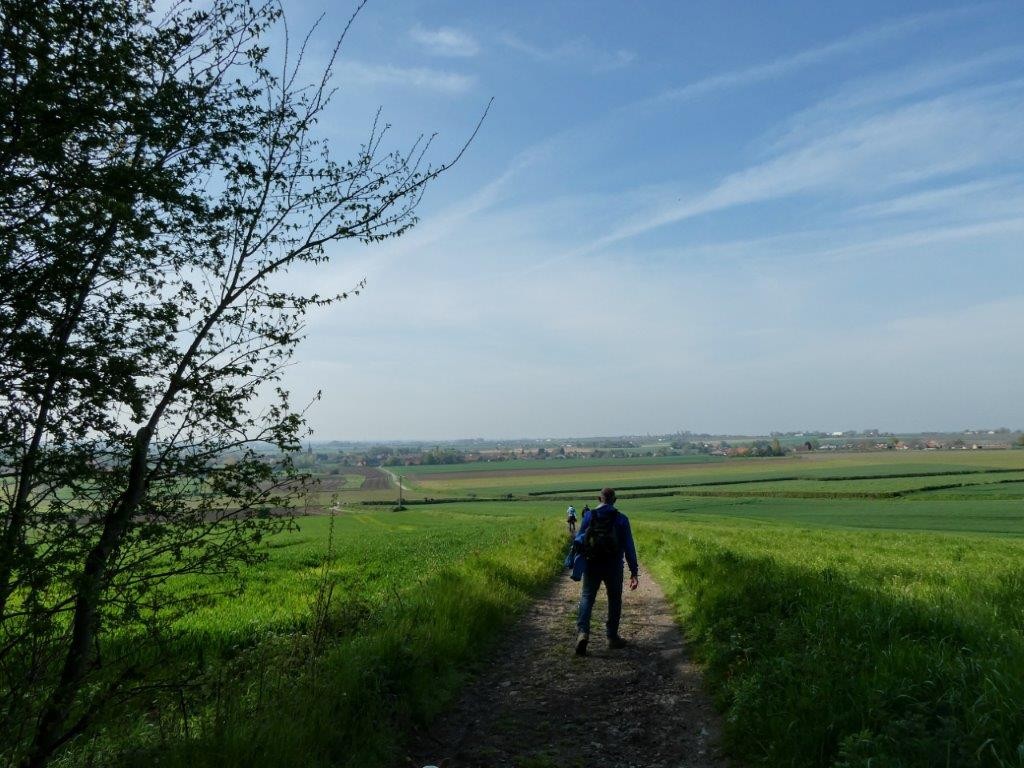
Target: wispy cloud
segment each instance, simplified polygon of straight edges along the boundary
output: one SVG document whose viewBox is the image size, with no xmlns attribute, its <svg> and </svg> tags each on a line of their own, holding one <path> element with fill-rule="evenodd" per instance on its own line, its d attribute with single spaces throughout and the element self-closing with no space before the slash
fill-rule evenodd
<svg viewBox="0 0 1024 768">
<path fill-rule="evenodd" d="M 475 57 L 480 51 L 480 46 L 476 39 L 466 32 L 452 27 L 441 27 L 432 29 L 416 26 L 410 30 L 409 34 L 412 39 L 432 55 L 451 57 Z"/>
<path fill-rule="evenodd" d="M 507 33 L 501 36 L 501 41 L 509 48 L 540 62 L 567 61 L 582 65 L 595 72 L 603 72 L 619 69 L 629 65 L 638 59 L 636 52 L 625 49 L 602 49 L 587 38 L 579 38 L 550 47 L 541 46 L 527 41 L 515 34 Z"/>
<path fill-rule="evenodd" d="M 297 395 L 328 384 L 317 418 L 325 436 L 403 437 L 656 431 L 675 427 L 735 431 L 806 427 L 920 429 L 939 425 L 1021 423 L 1024 361 L 1010 353 L 1024 318 L 1024 261 L 1024 80 L 1024 48 L 1012 34 L 973 36 L 974 21 L 988 30 L 994 20 L 973 8 L 902 18 L 832 41 L 817 28 L 814 48 L 687 83 L 654 100 L 626 103 L 596 119 L 559 130 L 507 162 L 504 158 L 545 129 L 544 113 L 523 133 L 520 123 L 466 169 L 478 184 L 439 185 L 424 204 L 422 225 L 399 240 L 380 243 L 355 260 L 295 274 L 295 279 L 343 289 L 365 274 L 371 286 L 357 301 L 323 309 L 310 317 L 308 353 L 314 362 L 291 380 Z M 516 74 L 527 88 L 543 90 L 555 65 L 586 92 L 591 71 L 628 65 L 631 54 L 601 51 L 589 41 L 567 44 L 529 37 L 492 41 L 520 59 Z M 419 69 L 362 73 L 392 84 L 418 85 Z M 635 94 L 651 87 L 647 71 L 619 72 Z M 950 372 L 950 359 L 961 361 L 958 370 L 985 371 L 981 377 Z M 752 117 L 741 125 L 721 123 L 739 112 Z M 385 412 L 362 405 L 383 400 L 396 405 Z M 610 348 L 616 361 L 593 377 Z M 567 379 L 590 383 L 576 388 L 551 386 Z M 594 311 L 613 295 L 614 312 Z"/>
<path fill-rule="evenodd" d="M 996 220 L 944 227 L 925 225 L 907 232 L 856 242 L 836 248 L 818 248 L 795 256 L 812 256 L 819 262 L 848 260 L 869 255 L 882 255 L 903 254 L 927 248 L 933 248 L 966 243 L 978 243 L 990 238 L 1018 237 L 1024 233 L 1024 218 L 1018 215 Z"/>
<path fill-rule="evenodd" d="M 746 86 L 778 78 L 820 63 L 826 60 L 855 52 L 926 28 L 978 10 L 971 8 L 946 10 L 908 16 L 831 42 L 749 67 L 711 76 L 677 87 L 662 92 L 648 102 L 689 100 L 725 89 Z"/>
<path fill-rule="evenodd" d="M 811 136 L 839 128 L 850 121 L 862 119 L 865 114 L 881 111 L 894 105 L 945 93 L 957 88 L 965 88 L 980 77 L 989 82 L 998 82 L 1000 69 L 1016 74 L 1024 60 L 1024 47 L 1010 46 L 986 52 L 978 56 L 951 61 L 940 60 L 914 65 L 853 81 L 839 87 L 833 94 L 791 117 L 781 137 L 774 142 L 773 149 L 778 150 L 801 143 Z"/>
<path fill-rule="evenodd" d="M 824 100 L 818 105 L 818 109 L 830 112 L 838 112 L 898 101 L 921 94 L 944 90 L 952 86 L 959 86 L 977 75 L 989 75 L 998 67 L 1010 64 L 1017 70 L 1024 59 L 1024 46 L 1006 46 L 971 57 L 952 60 L 939 60 L 918 64 L 853 82 L 841 88 L 834 97 Z"/>
<path fill-rule="evenodd" d="M 623 120 L 635 120 L 638 113 L 675 101 L 693 99 L 722 90 L 779 78 L 842 55 L 846 55 L 982 11 L 996 4 L 985 3 L 969 7 L 949 9 L 903 17 L 822 45 L 799 51 L 772 61 L 712 76 L 624 104 L 594 120 L 567 127 L 550 136 L 538 145 L 550 149 L 555 146 L 570 148 L 596 131 L 599 125 L 611 126 Z M 844 85 L 809 109 L 795 114 L 785 127 L 782 140 L 776 140 L 772 148 L 777 154 L 814 140 L 829 131 L 840 131 L 845 124 L 863 119 L 866 109 L 892 103 L 957 83 L 1000 64 L 1018 62 L 1024 54 L 1024 48 L 1010 45 L 957 62 L 933 62 Z M 501 38 L 505 44 L 541 61 L 569 55 L 569 44 L 548 50 L 530 44 L 508 33 Z M 770 133 L 763 141 L 772 140 Z M 694 216 L 703 212 L 695 209 Z"/>
<path fill-rule="evenodd" d="M 654 206 L 615 229 L 559 259 L 581 256 L 674 223 L 725 209 L 813 192 L 844 192 L 855 195 L 882 190 L 998 163 L 1024 160 L 1024 83 L 1012 82 L 999 87 L 975 89 L 910 104 L 850 121 L 841 129 L 806 138 L 805 142 L 765 161 L 729 175 L 703 193 L 681 197 L 671 203 Z"/>
<path fill-rule="evenodd" d="M 517 155 L 501 174 L 437 212 L 400 239 L 390 241 L 383 249 L 377 260 L 393 260 L 412 254 L 428 252 L 439 244 L 452 239 L 465 230 L 468 224 L 501 202 L 511 182 L 540 157 L 542 154 L 530 149 Z"/>
<path fill-rule="evenodd" d="M 858 206 L 849 212 L 854 217 L 875 218 L 944 212 L 948 214 L 967 212 L 971 214 L 985 213 L 1006 214 L 1009 207 L 1024 212 L 1024 188 L 1019 177 L 1007 176 L 973 181 L 913 192 Z"/>
<path fill-rule="evenodd" d="M 392 65 L 348 61 L 339 65 L 339 81 L 345 84 L 367 87 L 406 87 L 424 89 L 446 94 L 455 95 L 464 93 L 472 89 L 477 83 L 476 76 L 436 69 L 419 67 L 400 67 Z"/>
</svg>

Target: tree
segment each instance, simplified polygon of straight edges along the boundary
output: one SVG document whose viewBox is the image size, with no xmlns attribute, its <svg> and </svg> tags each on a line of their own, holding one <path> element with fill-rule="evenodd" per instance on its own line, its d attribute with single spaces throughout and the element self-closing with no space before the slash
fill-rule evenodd
<svg viewBox="0 0 1024 768">
<path fill-rule="evenodd" d="M 283 525 L 302 477 L 291 463 L 305 433 L 303 414 L 292 409 L 279 377 L 301 339 L 305 312 L 349 296 L 302 294 L 281 287 L 276 277 L 298 264 L 317 265 L 327 260 L 326 246 L 341 239 L 369 243 L 400 235 L 413 225 L 424 187 L 460 157 L 432 168 L 424 158 L 432 141 L 421 139 L 403 153 L 383 150 L 388 128 L 375 119 L 354 158 L 337 163 L 315 129 L 331 96 L 330 75 L 344 32 L 319 79 L 303 82 L 308 37 L 273 63 L 266 41 L 283 27 L 280 7 L 241 0 L 214 0 L 198 10 L 179 4 L 156 22 L 147 0 L 0 0 L 0 306 L 0 752 L 9 764 L 45 765 L 62 746 L 91 727 L 109 706 L 175 681 L 155 663 L 174 614 L 189 604 L 169 586 L 180 574 L 223 572 L 258 558 L 253 545 Z"/>
</svg>

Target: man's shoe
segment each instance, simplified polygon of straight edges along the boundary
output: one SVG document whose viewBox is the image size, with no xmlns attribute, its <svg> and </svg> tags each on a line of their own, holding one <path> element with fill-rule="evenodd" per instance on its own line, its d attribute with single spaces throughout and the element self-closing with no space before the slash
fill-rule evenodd
<svg viewBox="0 0 1024 768">
<path fill-rule="evenodd" d="M 620 649 L 629 646 L 629 642 L 619 636 L 615 636 L 608 638 L 608 647 L 612 649 Z"/>
<path fill-rule="evenodd" d="M 575 654 L 578 656 L 586 656 L 587 652 L 588 638 L 588 634 L 580 632 L 575 645 Z"/>
</svg>

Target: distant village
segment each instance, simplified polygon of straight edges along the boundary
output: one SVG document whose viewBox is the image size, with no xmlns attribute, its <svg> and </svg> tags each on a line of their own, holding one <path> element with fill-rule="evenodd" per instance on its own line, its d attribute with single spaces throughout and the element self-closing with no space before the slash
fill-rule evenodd
<svg viewBox="0 0 1024 768">
<path fill-rule="evenodd" d="M 764 458 L 820 452 L 1011 450 L 1024 448 L 1024 432 L 1003 427 L 995 429 L 971 429 L 953 433 L 894 434 L 875 429 L 839 431 L 773 432 L 766 436 L 731 436 L 700 434 L 684 431 L 671 434 L 597 438 L 497 440 L 473 439 L 429 443 L 412 441 L 369 443 L 334 441 L 308 444 L 298 465 L 310 465 L 328 461 L 342 466 L 385 467 L 540 460 L 554 462 L 568 460 L 654 458 L 697 456 Z"/>
</svg>

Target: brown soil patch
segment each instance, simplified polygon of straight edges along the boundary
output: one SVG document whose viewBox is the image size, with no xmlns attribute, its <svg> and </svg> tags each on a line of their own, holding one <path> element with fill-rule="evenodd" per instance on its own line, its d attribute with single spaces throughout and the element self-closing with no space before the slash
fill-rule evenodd
<svg viewBox="0 0 1024 768">
<path fill-rule="evenodd" d="M 341 490 L 352 490 L 359 487 L 347 482 L 343 475 L 323 475 L 317 477 L 318 483 L 314 489 L 323 492 L 331 492 Z M 351 475 L 357 473 L 347 473 Z"/>
<path fill-rule="evenodd" d="M 371 467 L 369 468 L 361 468 L 359 474 L 363 474 L 365 478 L 360 490 L 383 490 L 392 487 L 391 477 L 382 470 Z"/>
<path fill-rule="evenodd" d="M 377 467 L 342 467 L 338 475 L 319 475 L 319 490 L 324 491 L 351 490 L 383 490 L 391 487 L 391 478 L 387 473 Z M 364 478 L 361 485 L 345 481 L 344 475 L 359 475 Z"/>
<path fill-rule="evenodd" d="M 419 734 L 401 768 L 435 765 L 444 768 L 551 768 L 600 767 L 605 768 L 720 768 L 729 764 L 717 748 L 720 721 L 701 685 L 699 670 L 689 659 L 681 632 L 658 585 L 644 574 L 638 591 L 625 594 L 621 633 L 632 645 L 622 650 L 607 650 L 602 633 L 607 604 L 602 591 L 595 609 L 589 656 L 574 657 L 575 615 L 580 586 L 566 576 L 517 623 L 491 665 L 468 688 L 454 708 L 425 733 Z"/>
</svg>

